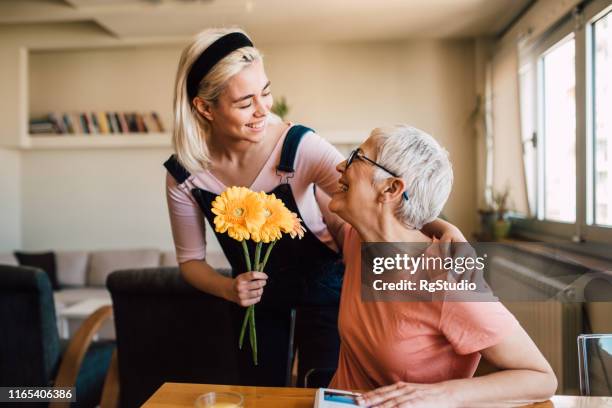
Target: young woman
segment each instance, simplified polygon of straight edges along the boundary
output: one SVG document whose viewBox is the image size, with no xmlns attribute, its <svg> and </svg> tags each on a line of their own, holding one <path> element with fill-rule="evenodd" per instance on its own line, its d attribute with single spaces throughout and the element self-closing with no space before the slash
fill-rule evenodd
<svg viewBox="0 0 612 408">
<path fill-rule="evenodd" d="M 556 379 L 549 364 L 513 316 L 498 302 L 449 301 L 445 298 L 434 301 L 362 301 L 361 242 L 390 242 L 417 243 L 426 247 L 432 240 L 418 229 L 437 216 L 448 198 L 452 182 L 452 170 L 446 153 L 432 137 L 417 129 L 405 126 L 373 130 L 370 137 L 344 161 L 338 165 L 339 186 L 329 205 L 330 209 L 346 220 L 343 247 L 346 269 L 340 305 L 339 324 L 341 347 L 338 367 L 330 387 L 345 389 L 370 390 L 361 401 L 362 405 L 381 407 L 407 407 L 508 406 L 519 401 L 542 400 L 551 396 L 556 388 Z M 502 370 L 482 377 L 472 378 L 481 356 Z"/>
<path fill-rule="evenodd" d="M 300 380 L 310 368 L 336 367 L 339 342 L 337 331 L 337 310 L 344 267 L 334 238 L 343 224 L 338 218 L 321 212 L 336 187 L 335 164 L 343 158 L 336 149 L 308 128 L 283 122 L 270 112 L 272 102 L 271 84 L 265 72 L 261 55 L 244 32 L 233 29 L 212 29 L 201 32 L 184 50 L 180 59 L 175 85 L 173 142 L 176 153 L 165 164 L 167 170 L 167 198 L 174 242 L 182 276 L 196 288 L 246 307 L 259 302 L 257 316 L 260 365 L 254 380 L 261 384 L 282 385 L 287 355 L 279 355 L 278 338 L 283 336 L 282 322 L 290 308 L 297 308 L 296 334 Z M 216 235 L 233 269 L 234 277 L 225 277 L 206 263 L 205 218 L 212 225 L 211 204 L 215 197 L 229 186 L 244 186 L 256 191 L 272 192 L 303 220 L 307 231 L 302 240 L 283 239 L 277 243 L 264 273 L 247 270 L 240 244 L 224 235 Z M 429 234 L 439 235 L 448 240 L 462 240 L 462 234 L 450 224 L 437 220 L 426 227 Z"/>
</svg>

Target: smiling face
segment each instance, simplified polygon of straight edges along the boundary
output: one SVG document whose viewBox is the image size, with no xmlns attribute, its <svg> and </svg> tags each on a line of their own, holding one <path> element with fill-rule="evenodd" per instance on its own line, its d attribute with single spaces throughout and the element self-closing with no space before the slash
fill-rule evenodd
<svg viewBox="0 0 612 408">
<path fill-rule="evenodd" d="M 332 199 L 329 204 L 329 209 L 351 224 L 359 223 L 365 217 L 369 217 L 376 212 L 381 192 L 381 185 L 373 183 L 375 167 L 366 161 L 355 157 L 347 170 L 346 165 L 346 160 L 338 164 L 336 168 L 340 175 L 338 187 L 338 191 L 332 195 Z M 376 159 L 376 149 L 377 143 L 375 137 L 371 136 L 359 147 L 359 152 L 363 155 L 372 159 Z"/>
<path fill-rule="evenodd" d="M 196 108 L 211 124 L 213 135 L 238 140 L 244 140 L 254 142 L 260 141 L 265 133 L 267 125 L 267 121 L 273 101 L 270 85 L 261 60 L 256 60 L 227 81 L 225 88 L 215 103 L 207 104 L 200 99 L 196 97 Z"/>
</svg>

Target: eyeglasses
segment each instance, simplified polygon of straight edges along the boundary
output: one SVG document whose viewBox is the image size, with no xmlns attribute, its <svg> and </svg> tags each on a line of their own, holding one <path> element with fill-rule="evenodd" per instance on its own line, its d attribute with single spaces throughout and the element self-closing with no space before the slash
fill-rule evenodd
<svg viewBox="0 0 612 408">
<path fill-rule="evenodd" d="M 401 178 L 400 176 L 373 160 L 367 157 L 360 152 L 359 149 L 353 149 L 350 153 L 346 161 L 345 170 L 349 168 L 349 167 L 353 162 L 356 158 L 359 159 L 364 160 L 381 169 L 385 171 L 394 177 Z M 405 200 L 408 200 L 408 195 L 405 190 L 402 195 Z"/>
</svg>

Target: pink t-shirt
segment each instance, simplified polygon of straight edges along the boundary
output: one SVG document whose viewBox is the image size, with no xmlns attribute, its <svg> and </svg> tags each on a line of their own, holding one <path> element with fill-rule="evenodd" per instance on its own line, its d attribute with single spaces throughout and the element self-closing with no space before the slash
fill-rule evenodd
<svg viewBox="0 0 612 408">
<path fill-rule="evenodd" d="M 368 390 L 400 381 L 416 383 L 431 383 L 473 376 L 480 359 L 479 351 L 500 343 L 504 337 L 520 327 L 513 315 L 502 304 L 495 302 L 361 302 L 361 263 L 360 238 L 357 231 L 346 224 L 343 249 L 346 268 L 340 303 L 339 328 L 341 343 L 338 367 L 330 385 L 331 388 L 362 390 Z"/>
<path fill-rule="evenodd" d="M 335 169 L 336 165 L 343 160 L 342 155 L 328 142 L 313 132 L 308 132 L 302 139 L 298 148 L 294 164 L 295 174 L 289 181 L 299 210 L 305 224 L 320 240 L 331 248 L 337 250 L 336 244 L 332 235 L 342 230 L 342 222 L 327 210 L 328 197 L 337 189 L 339 174 Z M 166 179 L 166 191 L 171 225 L 178 262 L 180 263 L 192 260 L 204 259 L 206 254 L 205 229 L 205 217 L 192 195 L 190 190 L 196 187 L 217 194 L 222 193 L 227 187 L 206 169 L 191 176 L 180 185 L 168 172 Z M 250 188 L 254 191 L 262 191 L 269 192 L 282 182 L 276 172 L 276 167 L 279 163 L 282 146 L 289 128 L 287 128 Z M 313 192 L 313 182 L 317 187 L 317 196 Z"/>
</svg>

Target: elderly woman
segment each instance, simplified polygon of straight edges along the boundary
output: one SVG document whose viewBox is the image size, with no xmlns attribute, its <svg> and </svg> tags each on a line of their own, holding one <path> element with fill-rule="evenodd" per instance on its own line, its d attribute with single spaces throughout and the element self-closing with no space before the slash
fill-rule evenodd
<svg viewBox="0 0 612 408">
<path fill-rule="evenodd" d="M 361 298 L 360 247 L 361 242 L 432 242 L 418 229 L 438 216 L 450 193 L 452 181 L 452 169 L 445 150 L 430 136 L 419 130 L 405 125 L 388 128 L 375 129 L 367 140 L 336 168 L 340 172 L 339 189 L 333 196 L 328 208 L 347 221 L 344 234 L 343 251 L 346 269 L 342 290 L 339 318 L 341 345 L 338 367 L 329 387 L 344 389 L 374 390 L 363 395 L 360 405 L 388 407 L 442 407 L 489 405 L 547 399 L 556 391 L 556 378 L 549 364 L 510 312 L 498 302 L 363 302 Z M 482 377 L 472 378 L 481 356 L 501 370 Z"/>
</svg>

